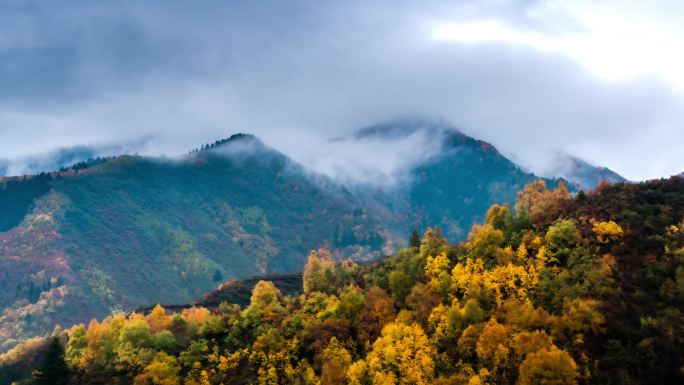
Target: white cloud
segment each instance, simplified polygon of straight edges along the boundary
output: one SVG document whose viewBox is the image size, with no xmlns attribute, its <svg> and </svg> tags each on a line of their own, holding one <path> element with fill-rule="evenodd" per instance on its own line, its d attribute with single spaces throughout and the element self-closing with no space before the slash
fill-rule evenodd
<svg viewBox="0 0 684 385">
<path fill-rule="evenodd" d="M 684 100 L 677 87 L 681 49 L 674 51 L 681 35 L 676 12 L 650 11 L 638 3 L 617 8 L 611 3 L 543 1 L 531 2 L 499 1 L 423 2 L 382 1 L 230 3 L 210 0 L 201 7 L 181 1 L 164 3 L 124 1 L 117 5 L 75 1 L 49 7 L 40 2 L 0 10 L 0 16 L 16 21 L 0 27 L 0 158 L 20 157 L 75 144 L 129 143 L 150 137 L 138 151 L 148 154 L 175 154 L 240 131 L 254 133 L 269 144 L 315 169 L 331 173 L 346 172 L 345 165 L 377 175 L 394 175 L 412 155 L 430 151 L 419 143 L 384 147 L 384 156 L 358 155 L 350 148 L 329 149 L 327 139 L 346 135 L 357 128 L 399 116 L 414 115 L 444 118 L 472 136 L 491 142 L 506 154 L 538 173 L 547 173 L 558 150 L 578 155 L 596 164 L 605 165 L 633 180 L 659 177 L 684 170 Z M 453 41 L 434 40 L 433 34 Z"/>
<path fill-rule="evenodd" d="M 556 51 L 575 60 L 600 78 L 608 80 L 624 80 L 643 75 L 653 75 L 660 76 L 680 92 L 684 90 L 684 42 L 684 24 L 679 20 L 672 22 L 666 16 L 670 9 L 648 2 L 617 2 L 609 3 L 580 1 L 564 2 L 544 2 L 528 11 L 528 16 L 535 21 L 534 28 L 526 29 L 506 24 L 505 20 L 490 19 L 439 24 L 433 28 L 433 38 L 439 40 L 471 43 L 498 42 L 524 45 L 544 51 Z"/>
</svg>

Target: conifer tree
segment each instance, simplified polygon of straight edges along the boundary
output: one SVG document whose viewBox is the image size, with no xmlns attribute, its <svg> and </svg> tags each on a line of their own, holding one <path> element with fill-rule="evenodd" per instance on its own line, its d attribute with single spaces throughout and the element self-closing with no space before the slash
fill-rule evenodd
<svg viewBox="0 0 684 385">
<path fill-rule="evenodd" d="M 71 371 L 67 364 L 66 365 L 64 348 L 57 337 L 53 337 L 50 341 L 47 350 L 39 367 L 32 373 L 32 383 L 36 385 L 62 385 L 68 384 L 71 377 Z"/>
</svg>

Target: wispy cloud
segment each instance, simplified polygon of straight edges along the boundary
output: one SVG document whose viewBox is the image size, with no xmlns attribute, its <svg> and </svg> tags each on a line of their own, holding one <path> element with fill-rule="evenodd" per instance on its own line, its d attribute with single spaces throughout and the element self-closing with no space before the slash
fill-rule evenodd
<svg viewBox="0 0 684 385">
<path fill-rule="evenodd" d="M 0 4 L 0 153 L 0 158 L 19 158 L 65 146 L 125 143 L 151 137 L 138 151 L 149 154 L 179 153 L 238 131 L 253 132 L 269 144 L 313 168 L 330 173 L 349 172 L 347 166 L 384 176 L 401 167 L 409 152 L 429 153 L 431 143 L 421 140 L 385 148 L 384 156 L 359 156 L 355 149 L 331 145 L 328 139 L 348 135 L 355 129 L 399 116 L 415 115 L 448 119 L 466 133 L 494 143 L 501 151 L 536 172 L 548 173 L 558 150 L 610 167 L 631 179 L 654 178 L 684 169 L 684 157 L 679 144 L 684 138 L 684 102 L 674 68 L 680 57 L 675 45 L 684 38 L 672 14 L 638 5 L 575 3 L 549 1 L 429 2 L 388 1 L 314 2 L 204 2 L 200 5 L 180 1 L 158 2 L 123 1 L 116 4 L 74 0 L 67 2 L 6 1 Z M 582 41 L 595 43 L 581 52 Z M 646 30 L 641 41 L 633 37 Z"/>
</svg>

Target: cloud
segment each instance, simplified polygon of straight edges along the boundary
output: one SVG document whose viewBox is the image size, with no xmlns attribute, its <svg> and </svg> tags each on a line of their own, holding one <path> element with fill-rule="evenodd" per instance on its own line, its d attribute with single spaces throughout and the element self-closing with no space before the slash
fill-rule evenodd
<svg viewBox="0 0 684 385">
<path fill-rule="evenodd" d="M 586 63 L 560 49 L 545 49 L 518 39 L 443 40 L 433 38 L 440 26 L 492 22 L 521 36 L 538 36 L 551 42 L 573 33 L 587 33 L 586 5 L 568 10 L 555 1 L 421 2 L 395 1 L 305 2 L 203 2 L 201 6 L 180 1 L 163 3 L 126 1 L 115 4 L 75 1 L 56 3 L 9 1 L 0 6 L 0 158 L 19 158 L 65 146 L 144 142 L 135 150 L 147 154 L 176 154 L 240 131 L 254 133 L 266 143 L 314 169 L 345 178 L 353 174 L 384 181 L 392 178 L 413 159 L 409 154 L 431 153 L 434 142 L 418 137 L 388 147 L 379 142 L 362 149 L 328 141 L 333 137 L 349 136 L 354 129 L 401 116 L 421 115 L 448 120 L 470 135 L 493 143 L 505 154 L 539 174 L 553 173 L 555 155 L 560 150 L 608 167 L 633 180 L 658 177 L 683 170 L 684 100 L 669 72 L 657 68 L 612 79 L 597 75 Z M 643 20 L 668 20 L 669 16 L 650 13 Z M 602 3 L 601 10 L 621 11 L 609 3 Z M 626 20 L 636 18 L 631 8 Z M 613 65 L 617 71 L 623 67 L 619 61 Z M 630 52 L 628 44 L 620 52 Z"/>
</svg>

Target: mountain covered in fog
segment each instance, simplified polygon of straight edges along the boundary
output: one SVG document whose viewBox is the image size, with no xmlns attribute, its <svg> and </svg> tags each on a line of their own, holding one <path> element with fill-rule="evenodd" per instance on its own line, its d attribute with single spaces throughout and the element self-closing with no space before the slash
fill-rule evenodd
<svg viewBox="0 0 684 385">
<path fill-rule="evenodd" d="M 395 233 L 384 227 L 387 221 L 377 212 L 370 213 L 363 204 L 345 189 L 322 176 L 312 174 L 285 156 L 265 146 L 255 137 L 239 135 L 219 144 L 177 159 L 121 156 L 85 167 L 29 177 L 0 180 L 0 210 L 3 214 L 0 231 L 0 337 L 4 349 L 15 339 L 46 332 L 57 324 L 81 322 L 118 308 L 126 309 L 159 301 L 183 302 L 195 297 L 226 279 L 271 271 L 296 271 L 301 269 L 308 250 L 323 246 L 331 247 L 341 256 L 377 257 L 394 241 Z"/>
<path fill-rule="evenodd" d="M 448 125 L 428 122 L 402 121 L 365 128 L 348 140 L 359 142 L 381 138 L 391 147 L 392 141 L 420 132 L 433 140 L 430 148 L 415 148 L 429 155 L 411 166 L 399 183 L 380 187 L 346 186 L 312 171 L 249 135 L 240 134 L 176 158 L 131 156 L 127 155 L 93 160 L 53 173 L 0 179 L 0 349 L 11 347 L 17 340 L 48 332 L 57 324 L 71 324 L 102 316 L 114 309 L 127 309 L 158 303 L 182 303 L 196 297 L 225 280 L 260 273 L 301 271 L 308 251 L 319 247 L 331 248 L 335 256 L 365 259 L 383 257 L 405 243 L 410 231 L 440 224 L 450 241 L 462 241 L 473 223 L 481 221 L 487 208 L 493 203 L 514 201 L 518 190 L 536 178 L 504 157 L 491 144 L 468 137 Z"/>
<path fill-rule="evenodd" d="M 4 159 L 0 158 L 0 176 L 9 176 L 38 174 L 42 172 L 55 171 L 97 158 L 114 156 L 124 153 L 127 149 L 138 146 L 127 144 L 125 145 L 79 145 L 61 148 L 41 154 L 36 154 L 9 159 Z"/>
<path fill-rule="evenodd" d="M 628 180 L 607 167 L 597 166 L 579 158 L 572 156 L 565 156 L 557 160 L 558 165 L 555 171 L 555 175 L 564 179 L 581 189 L 588 190 L 595 189 L 602 181 L 613 184 L 614 183 L 628 182 Z"/>
<path fill-rule="evenodd" d="M 429 154 L 407 170 L 407 176 L 401 178 L 406 182 L 385 189 L 390 196 L 400 197 L 396 200 L 402 203 L 411 227 L 419 229 L 439 225 L 451 241 L 463 240 L 473 223 L 481 221 L 488 207 L 495 202 L 507 202 L 512 204 L 518 192 L 528 183 L 538 178 L 503 156 L 493 145 L 466 135 L 448 123 L 419 120 L 401 120 L 367 127 L 356 132 L 350 140 L 359 143 L 366 141 L 376 141 L 390 144 L 411 136 L 424 136 L 432 149 L 415 149 Z M 554 180 L 547 180 L 548 185 L 555 185 Z"/>
</svg>

